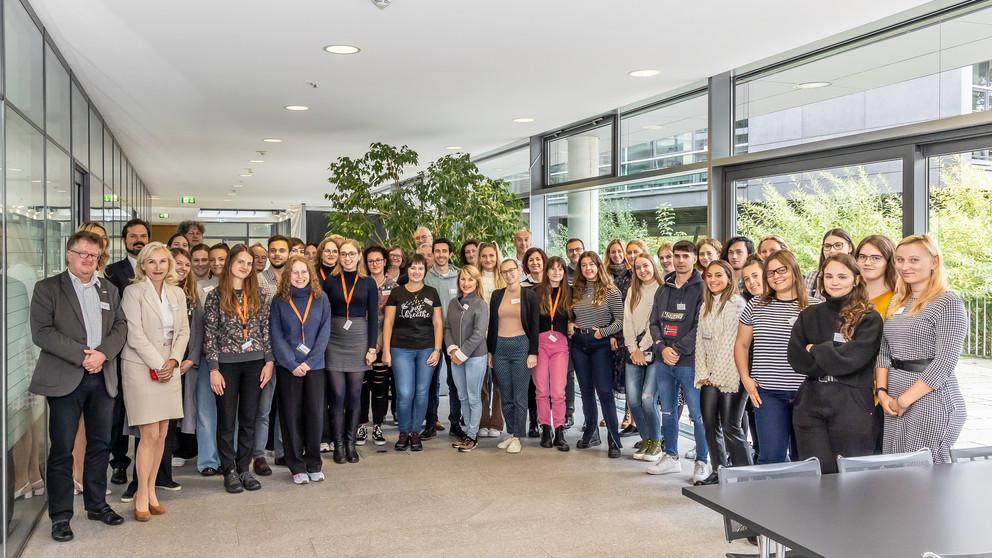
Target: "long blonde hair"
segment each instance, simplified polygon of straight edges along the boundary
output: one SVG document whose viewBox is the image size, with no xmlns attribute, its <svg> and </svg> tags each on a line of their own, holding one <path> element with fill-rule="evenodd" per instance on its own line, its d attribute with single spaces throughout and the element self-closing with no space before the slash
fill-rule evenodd
<svg viewBox="0 0 992 558">
<path fill-rule="evenodd" d="M 475 294 L 484 300 L 486 299 L 484 287 L 481 280 L 481 272 L 473 264 L 466 264 L 459 268 L 458 277 L 458 281 L 460 281 L 463 275 L 468 277 L 476 281 L 476 285 Z M 461 288 L 459 284 L 458 291 L 459 295 L 462 293 Z"/>
<path fill-rule="evenodd" d="M 146 276 L 142 266 L 155 252 L 162 251 L 166 253 L 169 267 L 165 277 L 165 283 L 171 285 L 178 285 L 178 276 L 176 272 L 176 264 L 171 252 L 163 243 L 155 241 L 144 246 L 136 258 L 137 264 L 135 268 L 135 275 L 131 282 L 134 283 L 139 283 L 145 280 Z"/>
<path fill-rule="evenodd" d="M 919 244 L 925 249 L 936 262 L 926 287 L 922 294 L 915 300 L 912 306 L 908 311 L 909 315 L 913 315 L 919 312 L 928 304 L 949 290 L 949 286 L 940 251 L 934 240 L 928 234 L 917 234 L 905 238 L 897 245 L 896 250 L 904 245 Z M 895 292 L 888 307 L 887 317 L 892 315 L 895 309 L 903 307 L 908 299 L 912 296 L 912 288 L 898 275 Z"/>
<path fill-rule="evenodd" d="M 576 270 L 575 279 L 572 291 L 572 304 L 573 308 L 582 298 L 587 287 L 587 281 L 581 270 L 581 264 L 583 259 L 591 259 L 597 267 L 597 279 L 591 302 L 592 306 L 600 306 L 605 300 L 609 291 L 616 288 L 606 266 L 605 266 L 596 252 L 590 251 L 586 251 L 578 258 L 578 265 L 579 269 Z"/>
<path fill-rule="evenodd" d="M 358 253 L 356 267 L 356 271 L 359 277 L 364 277 L 368 276 L 363 255 L 363 247 L 359 244 L 357 240 L 351 239 L 345 239 L 338 243 L 337 243 L 339 251 L 338 261 L 331 273 L 332 276 L 338 276 L 343 272 L 342 261 L 340 254 L 340 249 L 347 245 L 354 247 Z"/>
<path fill-rule="evenodd" d="M 191 307 L 199 306 L 200 303 L 196 277 L 191 268 L 187 274 L 186 278 L 177 284 L 184 292 L 190 303 Z M 174 259 L 178 256 L 185 257 L 191 264 L 192 260 L 190 252 L 182 248 L 171 248 L 170 251 Z"/>
<path fill-rule="evenodd" d="M 661 288 L 664 284 L 664 280 L 657 266 L 653 261 L 649 253 L 643 253 L 634 260 L 632 268 L 634 270 L 632 277 L 630 288 L 628 291 L 629 295 L 629 308 L 632 313 L 640 302 L 642 286 L 645 284 L 636 273 L 637 261 L 643 259 L 652 265 L 654 279 Z"/>
<path fill-rule="evenodd" d="M 479 246 L 479 250 L 478 255 L 480 267 L 479 267 L 481 275 L 481 257 L 483 250 L 490 248 L 494 250 L 496 254 L 496 264 L 492 272 L 494 275 L 494 288 L 497 289 L 505 288 L 506 284 L 502 277 L 502 275 L 499 271 L 500 262 L 502 261 L 500 249 L 495 243 L 489 242 L 482 242 Z"/>
</svg>

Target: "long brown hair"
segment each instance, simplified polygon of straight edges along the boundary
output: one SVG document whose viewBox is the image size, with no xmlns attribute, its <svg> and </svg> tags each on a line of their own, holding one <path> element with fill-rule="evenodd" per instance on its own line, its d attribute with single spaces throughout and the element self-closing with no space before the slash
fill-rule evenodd
<svg viewBox="0 0 992 558">
<path fill-rule="evenodd" d="M 192 306 L 199 306 L 199 296 L 196 278 L 191 266 L 186 278 L 177 285 L 181 288 Z M 182 248 L 177 247 L 170 250 L 174 259 L 180 256 L 186 258 L 192 265 L 192 258 L 190 252 Z"/>
<path fill-rule="evenodd" d="M 868 236 L 861 240 L 856 249 L 854 254 L 856 258 L 860 257 L 861 250 L 866 244 L 872 246 L 881 252 L 882 257 L 885 261 L 886 267 L 884 277 L 885 284 L 890 291 L 895 291 L 897 280 L 897 275 L 894 262 L 895 248 L 893 241 L 884 235 L 877 234 Z"/>
<path fill-rule="evenodd" d="M 542 281 L 536 286 L 536 292 L 541 305 L 540 310 L 542 314 L 550 315 L 550 307 L 548 300 L 553 289 L 548 276 L 548 272 L 552 266 L 560 267 L 564 273 L 567 269 L 567 265 L 563 258 L 557 256 L 553 256 L 547 259 Z M 566 316 L 570 312 L 572 292 L 567 280 L 567 274 L 565 274 L 560 282 L 559 287 L 561 293 L 560 298 L 559 307 L 555 312 L 562 311 Z"/>
<path fill-rule="evenodd" d="M 254 259 L 247 245 L 240 242 L 230 249 L 221 277 L 220 282 L 217 288 L 219 292 L 221 312 L 230 315 L 237 315 L 239 304 L 233 285 L 233 276 L 231 272 L 235 259 L 242 253 L 247 253 L 251 259 L 249 275 L 243 280 L 243 296 L 248 306 L 249 314 L 255 314 L 261 309 L 262 301 L 262 294 L 258 283 L 257 274 L 254 269 Z"/>
<path fill-rule="evenodd" d="M 289 257 L 284 266 L 283 277 L 278 286 L 276 296 L 288 303 L 291 299 L 291 281 L 292 265 L 297 262 L 304 263 L 307 267 L 310 278 L 309 285 L 315 298 L 320 298 L 324 293 L 313 262 L 309 258 L 297 254 Z"/>
<path fill-rule="evenodd" d="M 631 266 L 627 263 L 626 258 L 625 244 L 621 240 L 617 239 L 612 239 L 608 244 L 604 250 L 604 254 L 608 263 L 607 265 L 614 265 L 610 256 L 610 250 L 613 245 L 618 245 L 620 248 L 623 255 L 623 259 L 622 264 L 627 269 L 631 269 Z"/>
<path fill-rule="evenodd" d="M 581 271 L 582 260 L 587 258 L 592 260 L 597 267 L 597 279 L 591 302 L 593 306 L 599 306 L 605 301 L 607 294 L 611 288 L 615 289 L 612 278 L 597 253 L 593 251 L 586 251 L 577 259 L 578 267 L 576 271 L 574 283 L 572 291 L 572 306 L 574 307 L 581 299 L 587 287 L 587 281 Z"/>
<path fill-rule="evenodd" d="M 777 261 L 787 268 L 793 276 L 793 287 L 800 310 L 805 309 L 809 304 L 808 294 L 803 285 L 803 277 L 794 254 L 790 251 L 785 249 L 771 253 L 768 257 L 762 264 L 762 273 L 764 277 L 764 292 L 760 302 L 763 305 L 767 305 L 776 298 L 776 294 L 767 276 L 768 270 L 768 265 L 772 260 Z"/>
<path fill-rule="evenodd" d="M 717 296 L 712 293 L 708 287 L 703 289 L 703 309 L 702 316 L 707 316 L 712 312 L 715 301 L 719 300 L 720 304 L 718 313 L 722 313 L 727 303 L 737 292 L 737 286 L 733 279 L 733 270 L 729 263 L 723 260 L 714 260 L 705 268 L 704 273 L 714 266 L 720 267 L 725 274 L 728 280 L 727 287 L 721 292 Z"/>
<path fill-rule="evenodd" d="M 651 258 L 650 253 L 643 253 L 634 260 L 632 268 L 633 270 L 630 288 L 628 289 L 629 297 L 629 308 L 632 313 L 640 302 L 642 288 L 645 283 L 640 279 L 636 272 L 637 260 L 643 259 L 652 265 L 653 276 L 659 287 L 663 287 L 664 283 L 664 279 L 660 271 Z"/>
<path fill-rule="evenodd" d="M 920 297 L 916 299 L 913 305 L 908 311 L 909 316 L 919 312 L 929 303 L 949 290 L 949 286 L 940 251 L 937 245 L 928 234 L 919 234 L 904 238 L 896 247 L 912 244 L 919 244 L 937 261 L 926 288 Z M 902 307 L 912 295 L 912 289 L 900 276 L 897 281 L 896 289 L 887 311 L 890 316 L 895 309 Z"/>
<path fill-rule="evenodd" d="M 828 263 L 835 262 L 840 263 L 849 269 L 855 279 L 854 285 L 839 313 L 840 321 L 839 332 L 847 340 L 852 340 L 854 331 L 868 312 L 875 311 L 868 297 L 867 284 L 862 275 L 856 260 L 849 254 L 833 254 L 825 259 L 820 271 L 820 277 L 818 281 L 818 286 L 821 292 L 826 292 L 823 284 L 822 273 Z"/>
</svg>

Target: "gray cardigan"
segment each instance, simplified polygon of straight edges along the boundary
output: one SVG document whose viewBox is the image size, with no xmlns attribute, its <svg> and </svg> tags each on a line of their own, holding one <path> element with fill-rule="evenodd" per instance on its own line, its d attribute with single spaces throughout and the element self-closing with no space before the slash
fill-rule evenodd
<svg viewBox="0 0 992 558">
<path fill-rule="evenodd" d="M 457 347 L 470 358 L 483 356 L 487 355 L 486 337 L 489 320 L 489 308 L 485 301 L 476 294 L 472 294 L 452 299 L 448 306 L 444 328 L 445 352 L 449 353 Z"/>
</svg>

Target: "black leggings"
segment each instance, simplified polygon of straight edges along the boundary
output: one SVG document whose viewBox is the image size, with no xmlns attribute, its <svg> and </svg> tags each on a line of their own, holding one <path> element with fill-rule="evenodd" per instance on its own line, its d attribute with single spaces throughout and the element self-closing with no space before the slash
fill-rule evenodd
<svg viewBox="0 0 992 558">
<path fill-rule="evenodd" d="M 726 393 L 711 385 L 706 385 L 700 389 L 700 404 L 707 442 L 714 468 L 721 466 L 743 466 L 752 464 L 751 452 L 741 425 L 743 415 L 748 396 L 742 386 L 736 393 Z M 728 463 L 728 452 L 730 460 Z"/>
<path fill-rule="evenodd" d="M 332 387 L 331 391 L 333 395 L 330 407 L 334 426 L 333 434 L 337 442 L 338 436 L 343 433 L 345 428 L 349 429 L 349 434 L 353 435 L 352 421 L 356 423 L 361 406 L 361 397 L 363 381 L 365 375 L 365 371 L 353 372 L 329 371 L 328 378 Z M 346 410 L 352 420 L 345 422 Z"/>
<path fill-rule="evenodd" d="M 369 371 L 364 374 L 361 399 L 360 421 L 364 423 L 369 421 L 369 413 L 371 409 L 373 424 L 382 425 L 390 402 L 390 390 L 392 371 L 391 367 L 384 365 L 380 362 L 375 362 Z"/>
</svg>

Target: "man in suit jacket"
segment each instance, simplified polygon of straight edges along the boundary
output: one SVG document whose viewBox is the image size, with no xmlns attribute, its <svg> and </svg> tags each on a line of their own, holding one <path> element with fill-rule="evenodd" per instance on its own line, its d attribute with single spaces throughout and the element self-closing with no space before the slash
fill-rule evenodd
<svg viewBox="0 0 992 558">
<path fill-rule="evenodd" d="M 134 277 L 137 264 L 136 258 L 144 247 L 150 240 L 150 225 L 141 219 L 132 219 L 123 226 L 122 235 L 127 255 L 124 259 L 107 266 L 105 271 L 107 279 L 117 288 L 119 298 L 123 296 L 123 292 Z M 111 455 L 110 466 L 113 470 L 111 482 L 118 485 L 127 483 L 127 469 L 131 462 L 128 453 L 130 437 L 124 434 L 126 411 L 122 395 L 118 394 L 115 399 L 113 423 L 111 437 Z M 118 374 L 121 365 L 118 361 Z M 129 495 L 125 492 L 125 499 Z"/>
<path fill-rule="evenodd" d="M 127 326 L 116 287 L 95 275 L 102 244 L 102 240 L 91 232 L 76 232 L 67 242 L 67 271 L 36 283 L 31 306 L 30 321 L 33 341 L 41 350 L 29 389 L 33 393 L 46 397 L 49 405 L 49 434 L 51 446 L 47 463 L 50 514 L 53 540 L 64 542 L 74 538 L 68 522 L 73 514 L 72 450 L 80 416 L 85 417 L 87 442 L 84 469 L 84 503 L 88 518 L 110 525 L 120 525 L 124 520 L 106 502 L 106 474 L 109 455 L 114 398 L 118 393 L 117 358 L 126 340 Z"/>
</svg>

